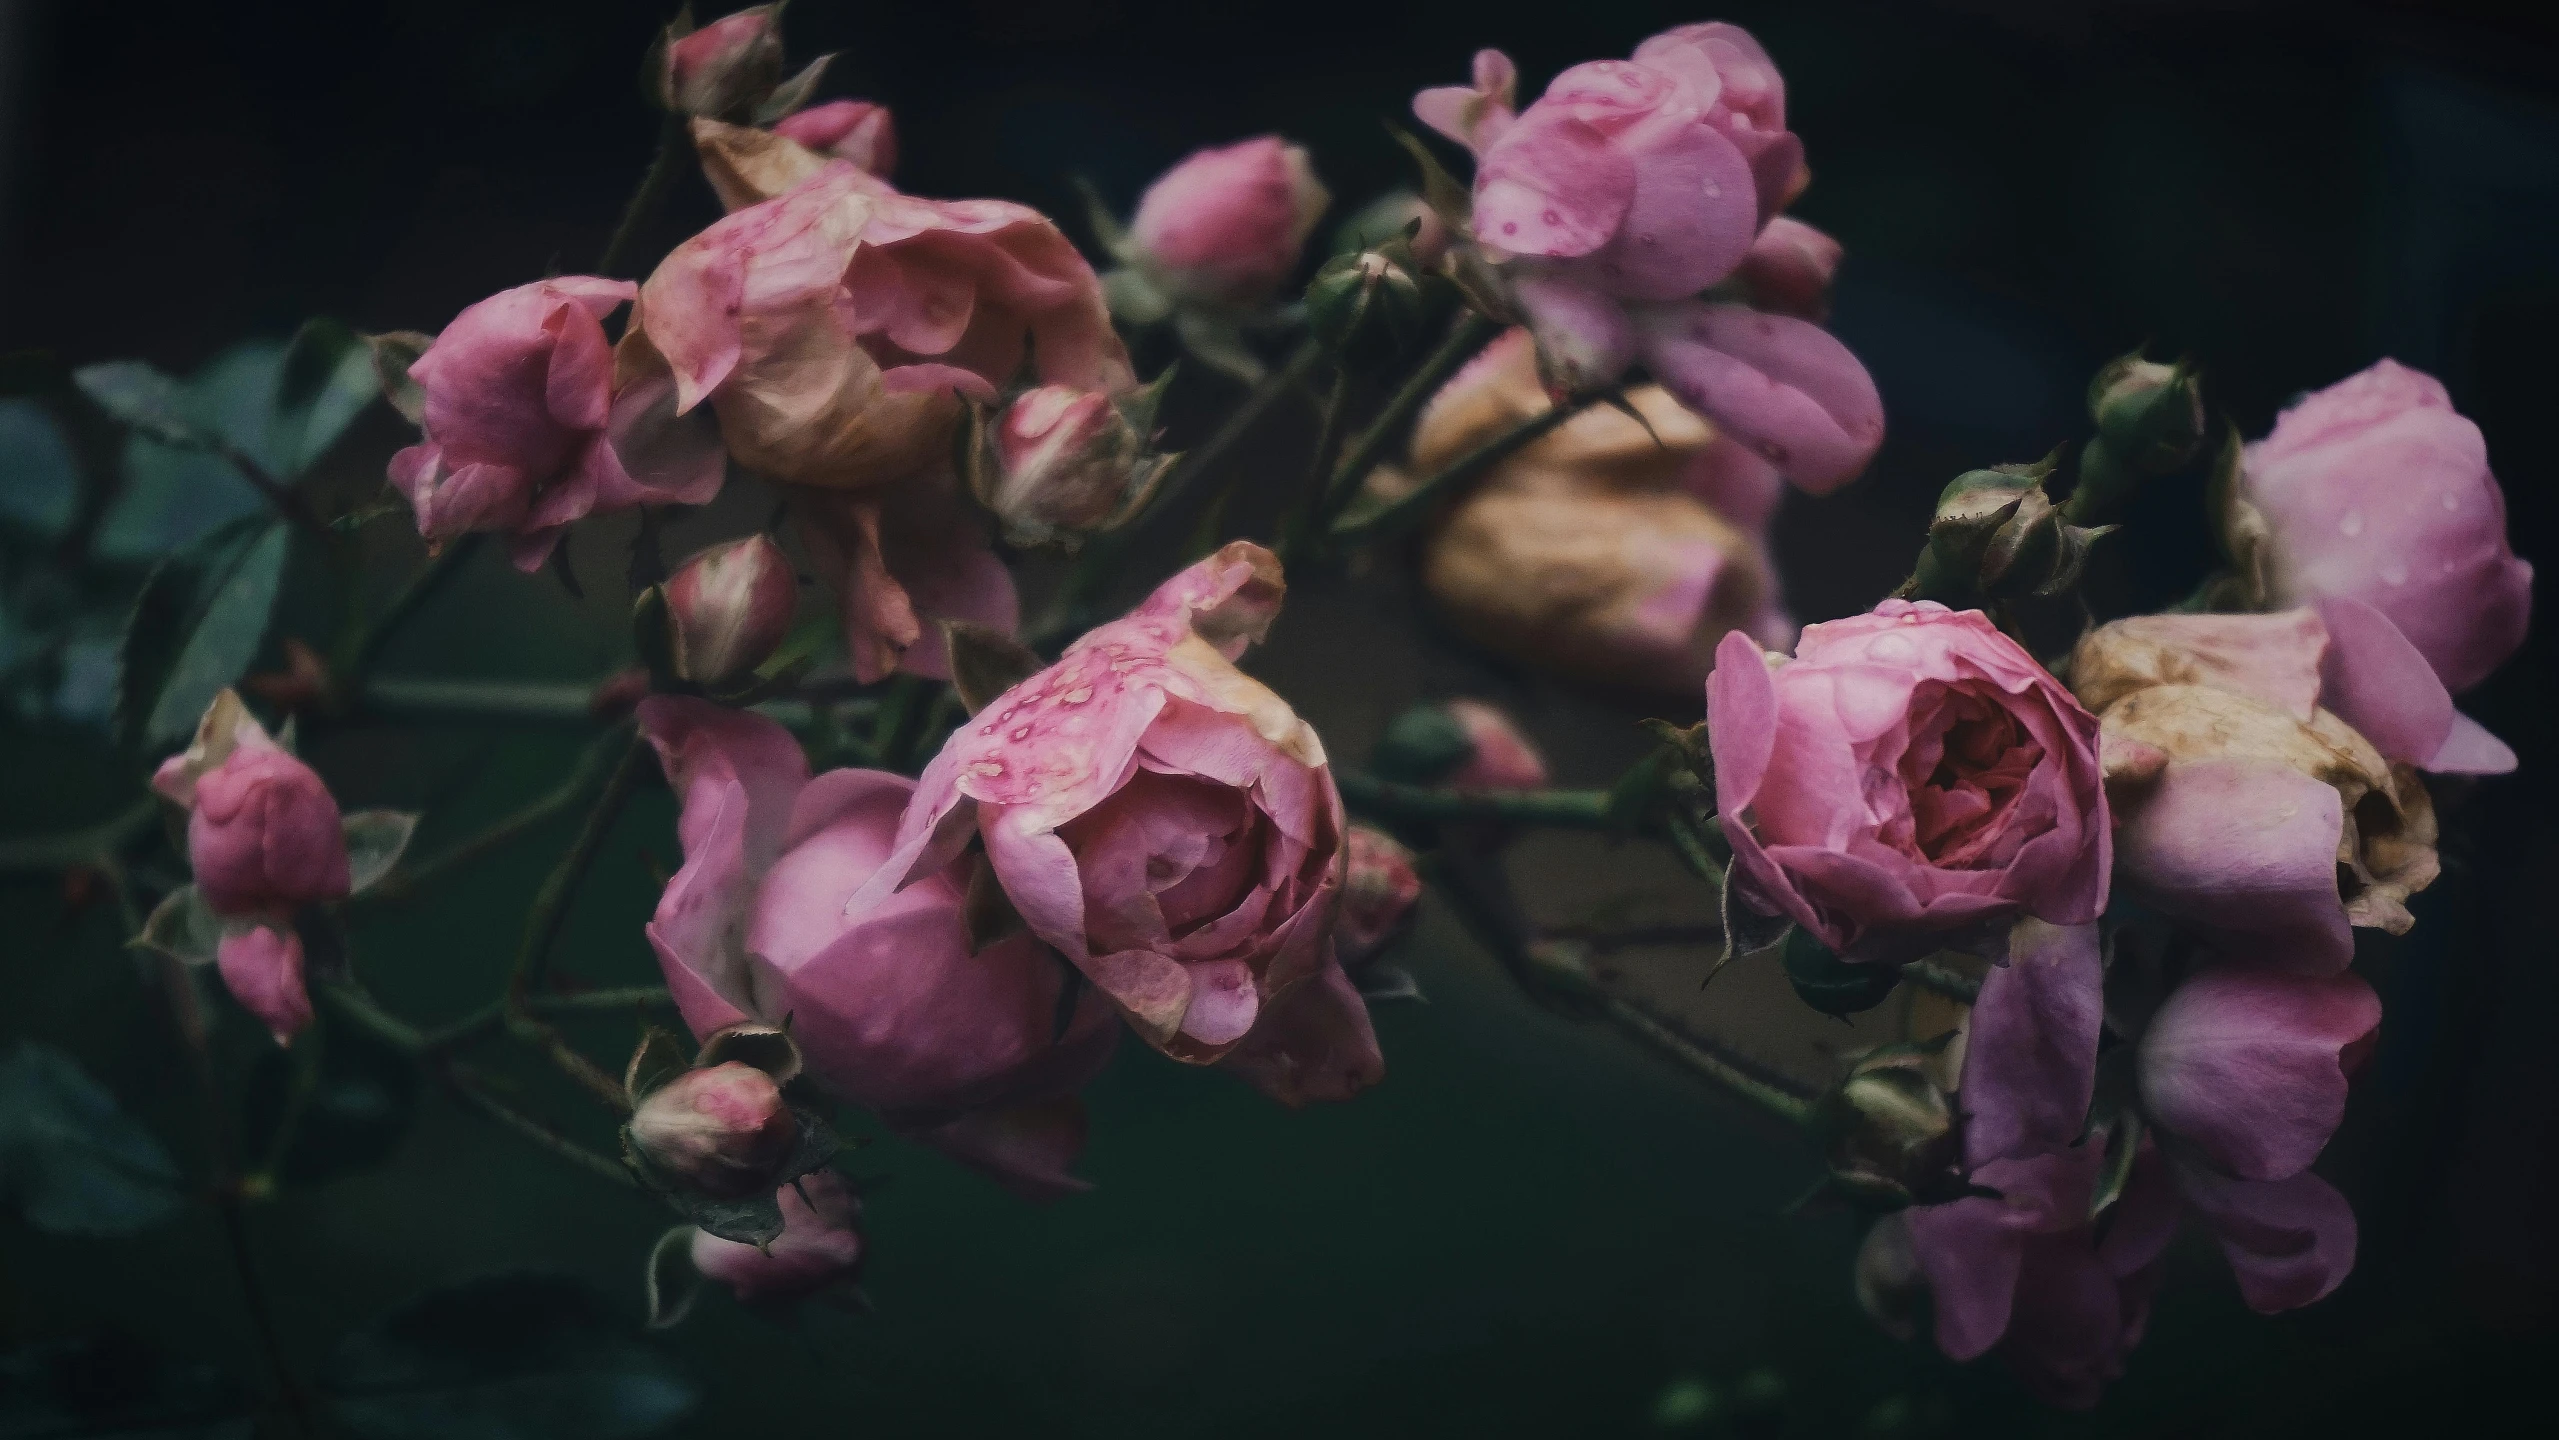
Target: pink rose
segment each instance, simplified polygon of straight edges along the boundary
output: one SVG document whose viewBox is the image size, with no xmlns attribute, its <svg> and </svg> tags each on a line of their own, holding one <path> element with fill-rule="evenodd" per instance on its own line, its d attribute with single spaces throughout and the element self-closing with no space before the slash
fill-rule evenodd
<svg viewBox="0 0 2559 1440">
<path fill-rule="evenodd" d="M 2357 600 L 2386 618 L 2456 694 L 2478 683 L 2520 648 L 2529 622 L 2532 567 L 2513 554 L 2507 539 L 2504 502 L 2477 425 L 2455 412 L 2441 382 L 2386 359 L 2282 412 L 2270 434 L 2245 451 L 2245 492 L 2271 529 L 2273 598 L 2279 605 Z"/>
<path fill-rule="evenodd" d="M 227 988 L 284 1043 L 310 1023 L 313 1013 L 304 982 L 304 954 L 293 916 L 302 907 L 345 898 L 353 886 L 340 808 L 317 773 L 270 738 L 231 691 L 223 690 L 209 707 L 189 748 L 163 762 L 152 779 L 153 790 L 188 811 L 187 849 L 196 889 L 206 909 L 223 922 L 215 956 Z"/>
<path fill-rule="evenodd" d="M 968 621 L 1010 634 L 1017 626 L 1020 606 L 1010 570 L 993 550 L 981 525 L 967 507 L 956 478 L 946 471 L 920 474 L 899 485 L 861 491 L 792 487 L 787 493 L 792 513 L 820 578 L 838 597 L 853 674 L 867 683 L 897 670 L 938 679 L 950 678 L 939 621 Z"/>
<path fill-rule="evenodd" d="M 830 521 L 822 527 L 843 575 L 847 633 L 860 679 L 880 679 L 911 645 L 937 654 L 922 620 L 1012 611 L 1010 578 L 960 511 L 948 469 L 957 393 L 988 401 L 1029 360 L 1043 381 L 1114 393 L 1134 384 L 1126 353 L 1110 326 L 1097 277 L 1055 226 L 1032 210 L 1000 201 L 930 201 L 900 194 L 850 165 L 836 161 L 796 188 L 732 214 L 676 249 L 642 287 L 625 363 L 643 373 L 668 366 L 682 410 L 708 402 L 739 463 L 793 487 Z M 915 578 L 938 567 L 896 554 L 899 531 L 930 537 L 938 555 L 972 554 L 943 609 L 914 589 Z"/>
<path fill-rule="evenodd" d="M 860 100 L 839 100 L 813 106 L 776 121 L 771 128 L 776 133 L 819 154 L 848 161 L 864 171 L 885 181 L 894 171 L 897 151 L 892 113 L 887 106 Z"/>
<path fill-rule="evenodd" d="M 1013 398 L 993 424 L 991 452 L 976 479 L 979 497 L 1014 537 L 1030 543 L 1114 527 L 1142 506 L 1172 462 L 1170 457 L 1146 455 L 1147 436 L 1124 413 L 1120 396 L 1054 385 L 1032 388 Z"/>
<path fill-rule="evenodd" d="M 1746 636 L 1727 636 L 1707 684 L 1709 732 L 1723 823 L 1743 897 L 1760 909 L 1789 916 L 1840 953 L 1858 959 L 1903 960 L 2027 915 L 2062 926 L 2090 923 L 2105 907 L 2111 848 L 2095 716 L 1978 611 L 1953 612 L 1936 603 L 1887 600 L 1871 614 L 1805 628 L 1793 660 L 1770 666 Z"/>
<path fill-rule="evenodd" d="M 2332 691 L 2338 656 L 2322 614 L 2306 608 L 2272 615 L 2162 614 L 2115 621 L 2084 636 L 2072 657 L 2073 688 L 2101 720 L 2101 744 L 2115 816 L 2117 879 L 2150 908 L 2189 927 L 2225 957 L 2320 975 L 2338 974 L 2352 959 L 2354 925 L 2404 932 L 2413 922 L 2405 903 L 2438 873 L 2433 804 L 2410 762 L 2432 750 L 2430 769 L 2496 768 L 2482 747 L 2513 757 L 2481 730 L 2476 745 L 2446 740 L 2454 712 L 2440 682 L 2412 657 L 2385 686 L 2370 668 L 2345 673 L 2353 683 Z M 2387 627 L 2354 601 L 2336 600 L 2327 607 L 2342 623 Z"/>
<path fill-rule="evenodd" d="M 996 875 L 1028 926 L 1082 968 L 1149 1042 L 1176 1058 L 1205 1063 L 1236 1055 L 1251 1078 L 1286 1102 L 1348 1097 L 1383 1073 L 1373 1033 L 1335 958 L 1332 932 L 1346 825 L 1320 740 L 1286 703 L 1232 663 L 1274 620 L 1283 591 L 1277 560 L 1259 546 L 1239 541 L 1171 578 L 1130 615 L 1087 633 L 1054 664 L 989 702 L 926 767 L 892 855 L 855 898 L 856 907 L 879 903 L 899 886 L 940 871 L 979 834 Z"/>
<path fill-rule="evenodd" d="M 706 1278 L 730 1286 L 740 1301 L 753 1303 L 797 1301 L 856 1278 L 866 1247 L 860 1230 L 861 1202 L 841 1175 L 831 1170 L 818 1170 L 780 1188 L 776 1195 L 784 1223 L 783 1233 L 763 1248 L 694 1231 L 689 1254 L 695 1269 Z"/>
<path fill-rule="evenodd" d="M 509 532 L 518 568 L 537 569 L 567 526 L 582 517 L 653 504 L 703 504 L 716 495 L 725 474 L 725 457 L 706 428 L 675 421 L 672 389 L 648 377 L 617 388 L 613 353 L 600 322 L 636 292 L 631 283 L 570 275 L 516 287 L 464 309 L 411 366 L 407 376 L 422 391 L 424 441 L 394 455 L 389 477 L 411 503 L 419 531 L 432 545 L 475 530 Z"/>
<path fill-rule="evenodd" d="M 1829 334 L 1806 321 L 1697 298 L 1737 273 L 1779 310 L 1813 311 L 1838 255 L 1826 236 L 1790 221 L 1770 235 L 1773 216 L 1803 184 L 1802 146 L 1785 128 L 1782 79 L 1756 41 L 1733 25 L 1686 25 L 1648 40 L 1629 61 L 1597 61 L 1564 71 L 1534 105 L 1511 114 L 1512 66 L 1495 51 L 1477 56 L 1474 88 L 1424 90 L 1413 103 L 1418 118 L 1476 152 L 1474 236 L 1503 267 L 1549 361 L 1576 386 L 1607 385 L 1639 360 L 1665 388 L 1810 491 L 1823 494 L 1859 474 L 1883 439 L 1882 402 L 1863 366 Z"/>
<path fill-rule="evenodd" d="M 1140 264 L 1174 297 L 1239 307 L 1264 303 L 1298 265 L 1306 239 L 1330 203 L 1330 196 L 1315 174 L 1305 149 L 1274 136 L 1260 136 L 1230 145 L 1193 152 L 1153 182 L 1142 196 L 1128 235 Z"/>
<path fill-rule="evenodd" d="M 639 720 L 683 802 L 678 826 L 685 857 L 647 930 L 680 1011 L 698 1038 L 748 1018 L 789 1026 L 815 1079 L 845 1100 L 874 1110 L 887 1125 L 950 1151 L 1023 1194 L 1045 1197 L 1081 1187 L 1066 1171 L 1081 1140 L 1081 1115 L 1065 1102 L 1101 1066 L 1116 1033 L 1098 997 L 1081 998 L 1060 1034 L 1061 964 L 1032 936 L 1017 934 L 972 951 L 964 909 L 967 873 L 960 865 L 927 866 L 902 890 L 866 886 L 889 854 L 913 782 L 881 771 L 837 770 L 812 778 L 797 742 L 772 720 L 685 697 L 655 696 L 640 704 Z M 1069 1138 L 1063 1145 L 984 1147 L 981 1132 L 1024 1121 Z"/>
</svg>

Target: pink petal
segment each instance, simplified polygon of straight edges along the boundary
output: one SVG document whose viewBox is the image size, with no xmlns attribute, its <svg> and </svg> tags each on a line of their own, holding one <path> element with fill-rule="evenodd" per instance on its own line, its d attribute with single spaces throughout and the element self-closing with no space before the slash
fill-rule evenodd
<svg viewBox="0 0 2559 1440">
<path fill-rule="evenodd" d="M 2279 1180 L 2305 1170 L 2324 1147 L 2345 1113 L 2348 1073 L 2380 1024 L 2381 1005 L 2371 988 L 2351 972 L 2318 979 L 2251 967 L 2215 966 L 2188 977 L 2159 1009 L 2139 1043 L 2139 1072 L 2142 1103 L 2156 1124 L 2196 1147 L 2212 1163 L 2242 1180 Z"/>
<path fill-rule="evenodd" d="M 2012 929 L 2007 960 L 1986 975 L 1969 1020 L 1959 1100 L 1966 1117 L 1964 1137 L 1967 1157 L 1974 1164 L 2068 1147 L 2084 1130 L 2095 1083 L 2096 1055 L 2103 1018 L 2103 967 L 2096 925 L 2057 927 L 2029 918 Z"/>
<path fill-rule="evenodd" d="M 2116 836 L 2116 874 L 2131 891 L 2172 917 L 2230 933 L 2224 951 L 2309 974 L 2335 974 L 2351 961 L 2353 941 L 2336 880 L 2336 851 L 2344 815 L 2334 787 L 2285 767 L 2224 759 L 2169 763 L 2148 795 L 2127 808 Z"/>
<path fill-rule="evenodd" d="M 1638 176 L 1634 161 L 1619 151 L 1599 129 L 1558 109 L 1532 107 L 1481 157 L 1475 181 L 1473 226 L 1479 239 L 1510 253 L 1552 258 L 1582 256 L 1596 251 L 1615 235 L 1635 201 Z"/>
<path fill-rule="evenodd" d="M 2358 1240 L 2355 1216 L 2345 1197 L 2312 1172 L 2304 1171 L 2280 1182 L 2255 1182 L 2229 1179 L 2183 1165 L 2176 1172 L 2188 1199 L 2212 1226 L 2248 1305 L 2262 1313 L 2276 1313 L 2310 1304 L 2332 1292 L 2353 1268 Z"/>
<path fill-rule="evenodd" d="M 1327 964 L 1317 975 L 1285 990 L 1265 1008 L 1248 1035 L 1223 1061 L 1224 1066 L 1273 1099 L 1294 1109 L 1311 1101 L 1345 1101 L 1383 1078 L 1384 1062 L 1365 1002 L 1339 964 Z"/>
<path fill-rule="evenodd" d="M 2442 749 L 2451 731 L 2454 712 L 2450 695 L 2426 659 L 2391 620 L 2365 602 L 2349 596 L 2330 596 L 2314 602 L 2331 640 L 2322 668 L 2321 704 L 2360 733 L 2388 760 L 2415 765 L 2424 765 Z"/>
<path fill-rule="evenodd" d="M 1880 397 L 1862 364 L 1830 334 L 1807 322 L 1730 305 L 1689 304 L 1659 308 L 1643 316 L 1646 354 L 1658 380 L 1684 403 L 1722 426 L 1811 493 L 1826 494 L 1859 474 L 1883 441 L 1884 421 Z"/>
<path fill-rule="evenodd" d="M 2438 774 L 2495 775 L 2513 772 L 2519 763 L 2515 752 L 2501 740 L 2469 717 L 2456 711 L 2446 738 L 2435 754 L 2419 768 Z"/>
<path fill-rule="evenodd" d="M 313 1010 L 304 982 L 304 951 L 298 936 L 288 927 L 255 924 L 225 933 L 217 944 L 217 965 L 226 987 L 241 1004 L 267 1026 L 279 1045 L 287 1044 L 313 1021 Z"/>
<path fill-rule="evenodd" d="M 1000 1110 L 973 1112 L 931 1128 L 913 1132 L 912 1136 L 996 1181 L 1021 1199 L 1045 1203 L 1091 1189 L 1090 1183 L 1072 1175 L 1071 1168 L 1084 1148 L 1089 1130 L 1089 1118 L 1082 1101 L 1072 1097 Z"/>
</svg>

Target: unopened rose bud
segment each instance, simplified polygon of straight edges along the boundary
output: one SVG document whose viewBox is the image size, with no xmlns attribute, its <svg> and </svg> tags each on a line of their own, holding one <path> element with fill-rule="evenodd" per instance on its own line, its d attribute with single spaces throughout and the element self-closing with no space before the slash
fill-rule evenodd
<svg viewBox="0 0 2559 1440">
<path fill-rule="evenodd" d="M 743 678 L 774 653 L 791 628 L 798 602 L 796 575 L 786 554 L 769 538 L 760 534 L 705 550 L 685 562 L 665 584 L 671 664 L 678 677 L 707 686 L 725 686 Z"/>
<path fill-rule="evenodd" d="M 1346 845 L 1346 875 L 1337 914 L 1335 936 L 1340 963 L 1354 969 L 1380 952 L 1408 926 L 1423 886 L 1409 850 L 1391 837 L 1368 826 L 1354 825 L 1348 831 Z"/>
<path fill-rule="evenodd" d="M 669 32 L 664 44 L 660 77 L 661 101 L 668 109 L 689 115 L 743 121 L 782 82 L 784 57 L 779 27 L 781 3 L 756 6 L 718 19 L 685 35 Z"/>
<path fill-rule="evenodd" d="M 798 1138 L 798 1124 L 772 1075 L 740 1060 L 687 1071 L 643 1098 L 626 1128 L 632 1149 L 665 1177 L 717 1198 L 740 1198 L 770 1188 Z"/>
<path fill-rule="evenodd" d="M 1129 225 L 1128 239 L 1139 262 L 1165 292 L 1177 298 L 1246 308 L 1265 302 L 1297 265 L 1307 236 L 1330 203 L 1330 196 L 1315 174 L 1305 148 L 1264 135 L 1229 146 L 1194 152 L 1150 185 Z"/>
<path fill-rule="evenodd" d="M 696 1231 L 692 1238 L 690 1256 L 696 1270 L 706 1278 L 730 1286 L 740 1300 L 751 1303 L 786 1302 L 801 1299 L 856 1277 L 865 1247 L 859 1227 L 861 1204 L 848 1182 L 832 1170 L 818 1170 L 780 1188 L 775 1195 L 784 1220 L 783 1233 L 762 1248 Z"/>
<path fill-rule="evenodd" d="M 1461 789 L 1534 789 L 1546 787 L 1551 777 L 1542 756 L 1505 711 L 1484 701 L 1462 698 L 1445 702 L 1446 713 L 1456 723 L 1470 747 L 1467 758 L 1443 777 L 1442 783 Z"/>
<path fill-rule="evenodd" d="M 1966 1189 L 1960 1167 L 1960 1140 L 1953 1104 L 1931 1073 L 1932 1047 L 1904 1044 L 1881 1047 L 1856 1060 L 1848 1075 L 1818 1101 L 1817 1123 L 1826 1135 L 1832 1182 L 1851 1197 L 1886 1209 L 1957 1199 Z"/>
<path fill-rule="evenodd" d="M 1306 293 L 1306 314 L 1311 333 L 1347 363 L 1365 363 L 1391 357 L 1417 340 L 1427 319 L 1427 303 L 1418 279 L 1409 266 L 1388 250 L 1372 249 L 1337 257 L 1324 265 Z"/>
<path fill-rule="evenodd" d="M 1106 393 L 1050 384 L 1024 392 L 1007 407 L 992 428 L 992 452 L 971 477 L 981 499 L 1017 540 L 1032 542 L 1111 528 L 1141 506 L 1169 464 L 1169 457 L 1146 455 L 1146 435 L 1135 418 L 1152 413 L 1152 396 L 1128 406 Z"/>
<path fill-rule="evenodd" d="M 1407 246 L 1417 270 L 1434 271 L 1450 246 L 1448 227 L 1422 197 L 1409 190 L 1395 190 L 1366 205 L 1336 230 L 1332 248 L 1338 253 L 1374 249 L 1399 240 Z"/>
<path fill-rule="evenodd" d="M 2199 377 L 2183 364 L 2165 365 L 2147 361 L 2136 352 L 2111 362 L 2098 373 L 2089 391 L 2089 409 L 2108 448 L 2140 472 L 2156 474 L 2174 470 L 2191 460 L 2205 437 L 2205 416 Z"/>
</svg>

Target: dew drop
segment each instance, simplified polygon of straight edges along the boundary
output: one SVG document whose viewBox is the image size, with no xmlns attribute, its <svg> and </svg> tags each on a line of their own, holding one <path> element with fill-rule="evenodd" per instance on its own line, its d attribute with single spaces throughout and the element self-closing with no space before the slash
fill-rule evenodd
<svg viewBox="0 0 2559 1440">
<path fill-rule="evenodd" d="M 1551 208 L 1543 212 L 1542 219 L 1547 225 L 1560 225 L 1562 218 L 1557 210 Z"/>
<path fill-rule="evenodd" d="M 2361 510 L 2350 509 L 2344 513 L 2339 522 L 2340 534 L 2350 538 L 2360 535 L 2363 531 L 2365 522 Z"/>
<path fill-rule="evenodd" d="M 2408 572 L 2404 563 L 2394 560 L 2384 564 L 2380 570 L 2380 575 L 2384 582 L 2393 586 L 2400 586 L 2405 584 L 2408 578 Z"/>
<path fill-rule="evenodd" d="M 1016 741 L 1020 741 L 1028 739 L 1031 733 L 1031 728 L 1026 725 L 1015 729 L 1010 732 L 1010 738 Z"/>
<path fill-rule="evenodd" d="M 2440 497 L 2440 503 L 2443 509 L 2448 512 L 2457 512 L 2460 508 L 2460 500 L 2457 494 L 2448 491 Z"/>
<path fill-rule="evenodd" d="M 1717 199 L 1721 197 L 1723 190 L 1719 182 L 1709 179 L 1703 184 L 1703 194 L 1710 199 Z"/>
<path fill-rule="evenodd" d="M 1505 234 L 1513 234 L 1517 233 L 1518 227 L 1517 222 L 1505 222 L 1502 228 Z"/>
</svg>

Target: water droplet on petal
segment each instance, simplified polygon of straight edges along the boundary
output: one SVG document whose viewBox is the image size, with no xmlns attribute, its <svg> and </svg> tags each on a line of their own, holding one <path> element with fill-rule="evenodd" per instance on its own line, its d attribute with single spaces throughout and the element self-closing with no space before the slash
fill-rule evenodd
<svg viewBox="0 0 2559 1440">
<path fill-rule="evenodd" d="M 2350 538 L 2360 535 L 2364 528 L 2364 518 L 2360 510 L 2350 509 L 2344 513 L 2339 522 L 2339 530 L 2342 535 Z"/>
<path fill-rule="evenodd" d="M 2394 586 L 2404 585 L 2408 578 L 2408 572 L 2404 562 L 2393 560 L 2384 564 L 2380 570 L 2380 574 L 2385 583 Z"/>
<path fill-rule="evenodd" d="M 1518 227 L 1517 222 L 1505 222 L 1502 228 L 1504 234 L 1513 234 L 1517 233 Z"/>
<path fill-rule="evenodd" d="M 2448 512 L 2457 512 L 2460 508 L 2460 497 L 2455 493 L 2448 491 L 2441 496 L 2440 502 L 2443 509 Z"/>
<path fill-rule="evenodd" d="M 1723 192 L 1719 182 L 1709 179 L 1703 184 L 1703 194 L 1710 199 L 1719 199 Z"/>
<path fill-rule="evenodd" d="M 1557 210 L 1550 208 L 1543 212 L 1542 219 L 1547 225 L 1560 225 L 1562 218 Z"/>
</svg>

